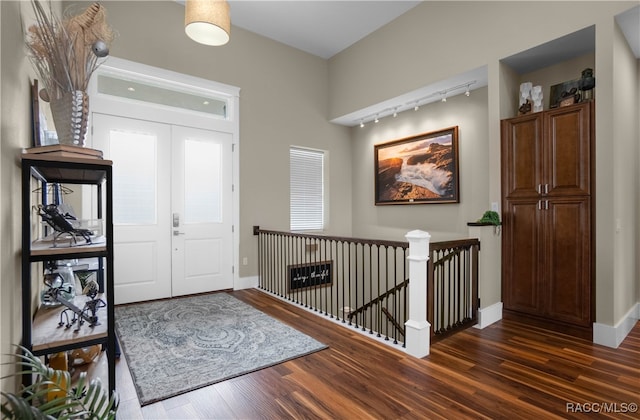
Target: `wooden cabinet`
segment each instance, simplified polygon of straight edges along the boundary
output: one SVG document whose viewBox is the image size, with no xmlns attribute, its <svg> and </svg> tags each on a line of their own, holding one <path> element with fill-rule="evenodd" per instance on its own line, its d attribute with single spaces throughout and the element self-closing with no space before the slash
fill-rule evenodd
<svg viewBox="0 0 640 420">
<path fill-rule="evenodd" d="M 545 326 L 558 327 L 563 331 L 588 337 L 592 323 L 592 291 L 593 239 L 592 220 L 593 102 L 576 105 L 518 117 L 502 121 L 502 149 L 503 258 L 502 281 L 505 314 L 521 315 Z"/>
<path fill-rule="evenodd" d="M 502 121 L 502 194 L 506 198 L 549 196 L 582 195 L 591 195 L 591 108 L 590 103 L 576 105 L 514 118 Z"/>
<path fill-rule="evenodd" d="M 111 393 L 115 388 L 115 365 L 116 343 L 114 328 L 113 283 L 113 240 L 112 197 L 112 161 L 63 151 L 50 153 L 39 152 L 42 148 L 35 148 L 22 155 L 22 345 L 37 355 L 42 356 L 101 344 L 107 355 L 108 386 Z M 104 307 L 97 310 L 98 323 L 92 327 L 88 321 L 78 328 L 61 326 L 65 306 L 50 308 L 42 306 L 34 309 L 34 303 L 38 301 L 37 292 L 42 273 L 38 271 L 46 261 L 85 259 L 95 261 L 98 268 L 99 297 L 105 303 Z M 55 245 L 38 237 L 40 218 L 34 209 L 37 204 L 47 204 L 48 186 L 61 185 L 89 186 L 96 201 L 98 222 L 103 225 L 104 239 L 87 245 L 80 236 L 76 246 Z M 81 310 L 90 298 L 83 295 L 74 297 L 72 304 Z M 30 375 L 22 375 L 27 386 L 31 380 Z M 42 192 L 37 194 L 34 190 Z"/>
</svg>

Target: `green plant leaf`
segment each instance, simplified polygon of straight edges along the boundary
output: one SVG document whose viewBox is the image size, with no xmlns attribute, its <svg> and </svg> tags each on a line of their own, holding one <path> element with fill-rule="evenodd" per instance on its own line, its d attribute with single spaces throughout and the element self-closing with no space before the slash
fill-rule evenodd
<svg viewBox="0 0 640 420">
<path fill-rule="evenodd" d="M 486 223 L 498 226 L 499 225 L 501 225 L 500 218 L 500 217 L 497 212 L 493 211 L 486 211 L 483 215 L 478 221 L 478 223 Z"/>
<path fill-rule="evenodd" d="M 22 388 L 22 396 L 6 393 L 1 393 L 5 400 L 1 407 L 3 419 L 63 419 L 115 419 L 118 403 L 118 398 L 115 392 L 109 397 L 108 391 L 104 389 L 99 378 L 91 380 L 88 385 L 85 371 L 80 374 L 75 388 L 71 386 L 71 378 L 68 371 L 56 370 L 49 367 L 39 358 L 22 346 L 18 346 L 22 353 L 14 355 L 18 358 L 17 364 L 23 368 L 14 375 L 35 375 L 33 384 Z M 60 391 L 65 394 L 47 402 L 47 397 L 50 391 Z"/>
</svg>

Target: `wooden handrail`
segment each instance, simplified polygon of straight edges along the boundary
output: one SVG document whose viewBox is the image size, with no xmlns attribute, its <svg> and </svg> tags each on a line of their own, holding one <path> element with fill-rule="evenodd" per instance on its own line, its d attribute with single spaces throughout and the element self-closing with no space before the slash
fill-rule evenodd
<svg viewBox="0 0 640 420">
<path fill-rule="evenodd" d="M 302 233 L 267 230 L 260 229 L 260 226 L 253 226 L 253 235 L 256 236 L 261 233 L 266 234 L 275 234 L 284 236 L 327 240 L 339 242 L 353 243 L 391 247 L 395 247 L 407 249 L 409 245 L 408 242 L 371 239 L 366 239 L 350 237 L 331 236 L 327 235 L 313 234 L 306 234 Z"/>
</svg>

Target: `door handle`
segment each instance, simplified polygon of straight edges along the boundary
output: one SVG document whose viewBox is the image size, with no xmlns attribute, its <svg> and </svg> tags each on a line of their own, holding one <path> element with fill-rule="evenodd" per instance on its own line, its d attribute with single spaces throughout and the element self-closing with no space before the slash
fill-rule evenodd
<svg viewBox="0 0 640 420">
<path fill-rule="evenodd" d="M 173 232 L 173 236 L 185 235 L 185 233 L 183 232 L 179 232 L 178 230 L 174 230 Z"/>
</svg>

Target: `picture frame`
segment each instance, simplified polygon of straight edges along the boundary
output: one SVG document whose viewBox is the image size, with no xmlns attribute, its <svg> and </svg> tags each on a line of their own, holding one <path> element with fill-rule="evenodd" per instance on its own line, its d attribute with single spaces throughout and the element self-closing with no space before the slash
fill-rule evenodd
<svg viewBox="0 0 640 420">
<path fill-rule="evenodd" d="M 557 84 L 550 87 L 550 93 L 549 108 L 551 109 L 563 106 L 562 102 L 568 97 L 571 98 L 571 97 L 575 98 L 574 95 L 569 96 L 569 92 L 574 88 L 579 93 L 580 85 L 580 79 L 573 79 L 575 80 L 566 81 L 562 83 Z M 564 105 L 568 105 L 567 100 Z M 571 104 L 576 102 L 575 99 Z"/>
<path fill-rule="evenodd" d="M 458 125 L 440 130 L 392 141 L 374 146 L 375 194 L 375 205 L 404 204 L 459 203 L 459 170 L 458 147 Z"/>
</svg>

